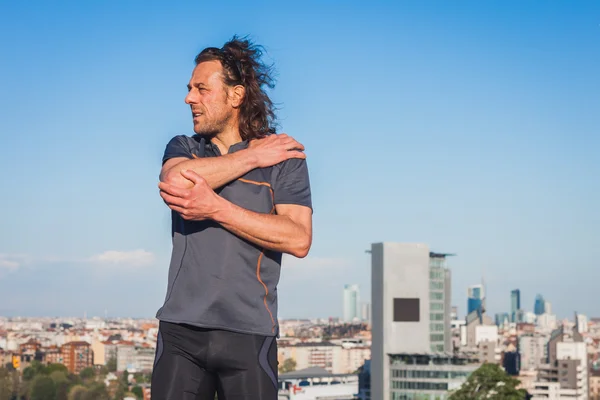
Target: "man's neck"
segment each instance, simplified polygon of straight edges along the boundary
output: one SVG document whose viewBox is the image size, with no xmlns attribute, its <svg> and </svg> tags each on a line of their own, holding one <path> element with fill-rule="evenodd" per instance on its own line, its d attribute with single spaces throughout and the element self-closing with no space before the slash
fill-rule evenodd
<svg viewBox="0 0 600 400">
<path fill-rule="evenodd" d="M 235 127 L 228 127 L 223 131 L 215 135 L 211 140 L 212 143 L 218 147 L 222 155 L 227 154 L 231 146 L 242 141 L 241 135 L 237 126 Z"/>
</svg>

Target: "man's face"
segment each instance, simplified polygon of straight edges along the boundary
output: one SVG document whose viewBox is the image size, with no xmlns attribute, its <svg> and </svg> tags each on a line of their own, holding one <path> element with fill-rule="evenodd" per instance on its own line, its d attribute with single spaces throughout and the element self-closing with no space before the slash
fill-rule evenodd
<svg viewBox="0 0 600 400">
<path fill-rule="evenodd" d="M 234 113 L 234 109 L 228 100 L 227 91 L 227 87 L 223 82 L 222 67 L 220 61 L 206 61 L 197 65 L 193 71 L 192 76 L 188 85 L 188 93 L 185 99 L 186 104 L 190 105 L 193 118 L 194 130 L 197 134 L 204 135 L 214 135 L 224 130 Z"/>
</svg>

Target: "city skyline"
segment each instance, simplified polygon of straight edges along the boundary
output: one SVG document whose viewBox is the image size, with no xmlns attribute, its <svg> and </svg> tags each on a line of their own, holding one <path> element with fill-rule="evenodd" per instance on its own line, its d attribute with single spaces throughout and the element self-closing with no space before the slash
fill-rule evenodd
<svg viewBox="0 0 600 400">
<path fill-rule="evenodd" d="M 0 5 L 0 30 L 6 62 L 0 65 L 0 106 L 0 168 L 6 172 L 0 206 L 0 315 L 90 315 L 153 316 L 164 300 L 171 246 L 169 212 L 158 195 L 157 182 L 163 148 L 172 135 L 192 133 L 190 113 L 183 101 L 195 54 L 204 46 L 220 46 L 234 34 L 249 34 L 267 49 L 267 59 L 274 62 L 279 82 L 271 94 L 279 107 L 280 130 L 298 138 L 306 147 L 315 207 L 313 248 L 305 260 L 285 258 L 278 292 L 280 318 L 341 316 L 340 286 L 349 281 L 360 285 L 362 299 L 370 299 L 370 257 L 363 252 L 377 241 L 428 243 L 433 251 L 457 253 L 448 265 L 452 271 L 453 304 L 465 315 L 466 288 L 485 275 L 488 313 L 510 312 L 509 290 L 520 288 L 524 307 L 531 310 L 536 293 L 544 293 L 559 317 L 571 316 L 574 310 L 591 316 L 600 315 L 600 305 L 585 301 L 595 295 L 600 271 L 588 262 L 599 257 L 600 189 L 594 183 L 600 174 L 597 152 L 600 128 L 595 105 L 600 103 L 599 3 L 466 3 L 459 5 L 440 2 L 360 5 L 312 4 L 303 12 L 294 5 L 273 2 L 257 7 L 240 2 L 226 5 L 188 3 L 149 6 L 136 3 L 105 2 L 101 4 L 7 3 Z M 229 15 L 227 27 L 213 18 L 198 24 L 196 15 Z"/>
</svg>

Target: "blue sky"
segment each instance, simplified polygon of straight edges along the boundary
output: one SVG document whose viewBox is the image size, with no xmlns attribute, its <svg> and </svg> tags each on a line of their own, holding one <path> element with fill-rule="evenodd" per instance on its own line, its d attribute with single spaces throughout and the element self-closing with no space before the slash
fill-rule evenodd
<svg viewBox="0 0 600 400">
<path fill-rule="evenodd" d="M 541 292 L 561 318 L 578 311 L 600 317 L 596 286 L 600 279 L 600 183 L 600 5 L 595 2 L 472 1 L 454 2 L 285 2 L 227 2 L 111 2 L 1 2 L 0 7 L 0 169 L 3 173 L 0 203 L 0 315 L 78 315 L 153 316 L 164 298 L 170 252 L 169 215 L 155 187 L 164 145 L 174 134 L 192 134 L 191 118 L 183 101 L 195 54 L 206 46 L 220 46 L 234 34 L 249 34 L 268 49 L 267 59 L 276 64 L 278 83 L 271 96 L 280 104 L 280 128 L 306 145 L 314 198 L 314 244 L 308 259 L 285 262 L 279 289 L 281 318 L 341 316 L 343 284 L 359 283 L 364 300 L 370 296 L 370 258 L 363 252 L 378 241 L 425 242 L 435 251 L 458 253 L 450 262 L 453 273 L 453 302 L 464 313 L 467 287 L 485 277 L 490 312 L 509 310 L 511 289 L 521 288 L 523 306 L 532 311 L 535 295 Z"/>
</svg>

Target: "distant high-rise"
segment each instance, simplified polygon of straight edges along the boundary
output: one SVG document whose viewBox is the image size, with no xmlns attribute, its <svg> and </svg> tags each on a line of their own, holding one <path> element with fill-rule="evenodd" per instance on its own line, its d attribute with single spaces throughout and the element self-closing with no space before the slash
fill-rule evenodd
<svg viewBox="0 0 600 400">
<path fill-rule="evenodd" d="M 518 319 L 518 313 L 521 308 L 520 297 L 520 289 L 516 289 L 511 291 L 511 318 L 512 322 L 519 322 Z"/>
<path fill-rule="evenodd" d="M 477 285 L 469 286 L 467 296 L 468 294 L 467 302 L 468 300 L 467 307 L 467 315 L 474 311 L 480 309 L 482 306 L 482 301 L 484 297 L 484 289 L 483 285 L 479 284 Z"/>
<path fill-rule="evenodd" d="M 361 315 L 359 289 L 358 285 L 354 284 L 352 285 L 345 285 L 343 292 L 343 320 L 346 322 L 352 322 L 356 319 L 361 320 Z"/>
<path fill-rule="evenodd" d="M 580 314 L 575 313 L 575 315 L 577 331 L 580 333 L 587 333 L 588 331 L 588 321 L 587 316 Z"/>
<path fill-rule="evenodd" d="M 506 325 L 509 321 L 510 323 L 510 318 L 508 313 L 496 313 L 495 316 L 495 324 L 499 327 Z"/>
<path fill-rule="evenodd" d="M 451 309 L 451 320 L 453 321 L 458 319 L 458 308 L 456 306 L 452 306 Z"/>
<path fill-rule="evenodd" d="M 450 331 L 452 314 L 451 301 L 451 273 L 446 264 L 446 258 L 449 254 L 443 254 L 430 252 L 429 256 L 430 288 L 430 347 L 432 352 L 451 352 L 451 333 Z"/>
<path fill-rule="evenodd" d="M 445 259 L 447 255 L 430 252 L 428 246 L 424 244 L 386 243 L 374 243 L 371 250 L 372 262 L 372 317 L 371 378 L 371 399 L 386 400 L 390 399 L 392 377 L 390 371 L 392 354 L 430 354 L 434 352 L 450 352 L 450 318 L 451 310 L 450 271 L 446 268 Z"/>
<path fill-rule="evenodd" d="M 549 301 L 545 301 L 545 313 L 548 314 L 552 314 L 552 307 L 550 302 Z"/>
<path fill-rule="evenodd" d="M 370 303 L 367 302 L 362 304 L 361 309 L 361 318 L 363 322 L 366 322 L 370 324 L 371 320 L 371 307 Z"/>
<path fill-rule="evenodd" d="M 537 315 L 535 316 L 544 314 L 546 312 L 545 309 L 546 302 L 541 294 L 538 294 L 535 299 L 534 310 L 534 314 Z"/>
</svg>

